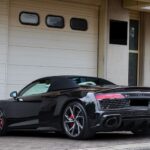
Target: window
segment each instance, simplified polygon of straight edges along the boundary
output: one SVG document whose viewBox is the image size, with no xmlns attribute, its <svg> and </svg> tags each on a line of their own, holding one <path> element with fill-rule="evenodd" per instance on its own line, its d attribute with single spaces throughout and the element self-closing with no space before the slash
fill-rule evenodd
<svg viewBox="0 0 150 150">
<path fill-rule="evenodd" d="M 70 25 L 73 30 L 75 30 L 86 31 L 88 28 L 88 23 L 86 19 L 76 18 L 72 18 L 70 21 Z"/>
<path fill-rule="evenodd" d="M 37 13 L 27 12 L 21 12 L 19 18 L 20 22 L 25 25 L 31 25 L 35 26 L 39 25 L 40 19 L 39 15 Z"/>
<path fill-rule="evenodd" d="M 139 38 L 138 40 L 139 28 L 139 21 L 137 20 L 130 20 L 130 29 L 129 34 L 130 32 L 129 37 L 129 49 L 132 50 L 136 50 L 137 52 L 138 48 L 138 42 Z"/>
<path fill-rule="evenodd" d="M 45 81 L 40 81 L 32 83 L 28 86 L 23 89 L 20 93 L 19 95 L 22 96 L 28 96 L 40 94 L 48 92 L 50 85 L 51 85 L 49 81 L 47 81 L 43 80 Z"/>
<path fill-rule="evenodd" d="M 129 53 L 129 76 L 128 83 L 129 81 L 129 86 L 137 86 L 137 76 L 138 68 L 137 70 L 138 66 L 138 54 L 134 53 Z"/>
<path fill-rule="evenodd" d="M 124 21 L 110 20 L 110 44 L 114 44 L 127 45 L 127 33 L 128 23 Z"/>
<path fill-rule="evenodd" d="M 115 85 L 111 82 L 103 79 L 98 78 L 88 77 L 72 77 L 71 79 L 77 84 L 80 86 L 87 86 L 85 85 L 89 86 L 87 85 L 91 86 L 89 85 L 93 86 L 97 85 L 100 86 L 111 85 Z"/>
<path fill-rule="evenodd" d="M 62 16 L 48 15 L 46 18 L 46 24 L 48 27 L 59 28 L 64 28 L 64 18 Z"/>
<path fill-rule="evenodd" d="M 138 71 L 139 73 L 138 69 L 139 65 L 138 67 L 139 57 L 139 22 L 140 24 L 139 20 L 136 20 L 130 19 L 129 30 L 129 67 L 128 82 L 129 86 L 137 86 L 138 82 Z"/>
</svg>

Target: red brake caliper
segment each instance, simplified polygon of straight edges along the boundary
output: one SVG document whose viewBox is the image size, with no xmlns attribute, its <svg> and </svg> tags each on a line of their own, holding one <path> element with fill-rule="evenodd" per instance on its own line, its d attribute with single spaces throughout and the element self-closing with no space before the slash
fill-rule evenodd
<svg viewBox="0 0 150 150">
<path fill-rule="evenodd" d="M 69 118 L 71 119 L 75 119 L 75 117 L 72 113 Z M 70 126 L 73 127 L 74 123 L 72 123 L 74 122 L 70 123 Z"/>
<path fill-rule="evenodd" d="M 0 129 L 2 129 L 4 124 L 4 122 L 3 118 L 0 118 Z"/>
</svg>

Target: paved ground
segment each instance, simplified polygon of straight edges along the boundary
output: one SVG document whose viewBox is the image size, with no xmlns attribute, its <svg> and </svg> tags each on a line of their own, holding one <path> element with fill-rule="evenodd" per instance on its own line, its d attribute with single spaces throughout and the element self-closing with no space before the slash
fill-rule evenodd
<svg viewBox="0 0 150 150">
<path fill-rule="evenodd" d="M 86 141 L 80 141 L 67 139 L 67 138 L 62 136 L 51 133 L 45 133 L 25 132 L 12 132 L 14 133 L 10 133 L 5 137 L 0 137 L 0 150 L 123 150 L 121 149 L 128 150 L 150 150 L 150 138 L 148 137 L 141 137 L 143 136 L 138 137 L 130 133 L 105 133 L 97 134 L 94 139 Z"/>
</svg>

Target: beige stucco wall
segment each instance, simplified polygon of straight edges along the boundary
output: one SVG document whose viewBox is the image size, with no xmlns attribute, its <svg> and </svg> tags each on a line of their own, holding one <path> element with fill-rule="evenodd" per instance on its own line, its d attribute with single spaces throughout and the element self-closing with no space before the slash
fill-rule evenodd
<svg viewBox="0 0 150 150">
<path fill-rule="evenodd" d="M 129 21 L 129 11 L 125 9 L 122 8 L 122 4 L 120 0 L 109 0 L 108 7 L 108 27 L 107 52 L 107 56 L 106 73 L 106 77 L 109 81 L 110 80 L 115 83 L 123 85 L 127 85 L 128 83 L 128 54 L 129 52 L 128 45 L 119 45 L 109 44 L 109 20 L 112 19 L 116 20 Z"/>
<path fill-rule="evenodd" d="M 5 96 L 6 91 L 7 77 L 7 58 L 8 42 L 8 8 L 9 4 L 8 0 L 0 0 L 0 99 L 4 98 Z"/>
<path fill-rule="evenodd" d="M 144 41 L 143 46 L 144 44 L 143 49 L 144 47 L 143 51 L 144 55 L 143 61 L 144 63 L 143 67 L 144 65 L 143 78 L 143 85 L 146 86 L 150 86 L 150 13 L 145 13 L 144 16 L 144 34 L 143 39 L 144 37 L 143 43 Z"/>
</svg>

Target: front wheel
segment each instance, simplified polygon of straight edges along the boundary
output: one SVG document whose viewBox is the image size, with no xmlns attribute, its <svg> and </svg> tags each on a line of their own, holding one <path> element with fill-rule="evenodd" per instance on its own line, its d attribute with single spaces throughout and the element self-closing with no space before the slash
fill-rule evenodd
<svg viewBox="0 0 150 150">
<path fill-rule="evenodd" d="M 88 121 L 86 112 L 83 106 L 78 102 L 73 102 L 69 104 L 68 104 L 65 109 L 63 113 L 62 123 L 63 125 L 64 131 L 66 135 L 73 139 L 86 139 L 91 137 L 95 134 L 94 133 L 90 131 L 88 124 Z"/>
<path fill-rule="evenodd" d="M 7 131 L 6 120 L 4 113 L 0 110 L 0 136 L 4 136 L 5 135 Z"/>
</svg>

